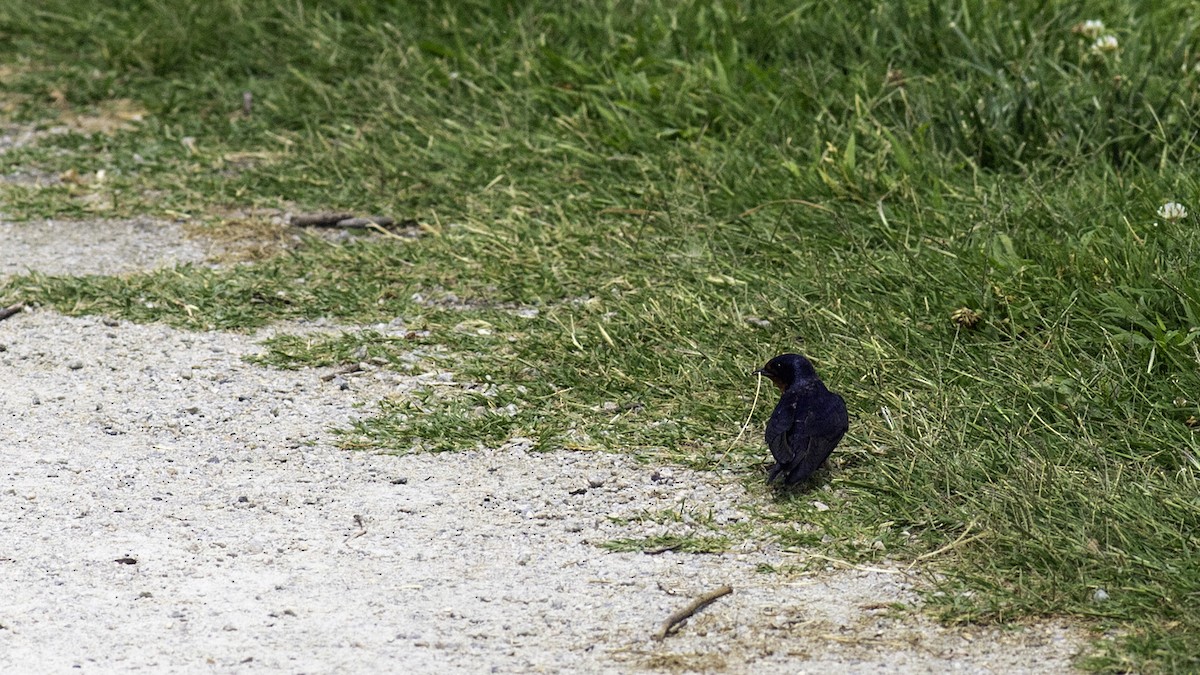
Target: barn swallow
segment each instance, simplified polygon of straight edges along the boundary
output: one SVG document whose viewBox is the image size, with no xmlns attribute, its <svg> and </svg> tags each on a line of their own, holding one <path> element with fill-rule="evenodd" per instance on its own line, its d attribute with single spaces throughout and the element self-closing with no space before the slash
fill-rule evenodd
<svg viewBox="0 0 1200 675">
<path fill-rule="evenodd" d="M 780 390 L 781 397 L 766 426 L 765 439 L 775 460 L 768 477 L 768 483 L 782 475 L 784 485 L 793 485 L 807 478 L 821 466 L 848 430 L 849 418 L 845 402 L 841 396 L 827 389 L 808 360 L 800 354 L 783 354 L 772 359 L 761 369 L 753 372 L 768 377 Z"/>
</svg>

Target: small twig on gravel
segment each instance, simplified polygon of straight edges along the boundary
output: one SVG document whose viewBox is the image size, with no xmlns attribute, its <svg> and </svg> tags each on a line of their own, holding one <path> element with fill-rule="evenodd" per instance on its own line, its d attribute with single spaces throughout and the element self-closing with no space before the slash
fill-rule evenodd
<svg viewBox="0 0 1200 675">
<path fill-rule="evenodd" d="M 359 531 L 350 536 L 348 540 L 345 542 L 348 546 L 349 541 L 365 535 L 367 531 L 364 518 L 359 514 L 354 514 L 353 519 L 355 524 L 359 529 Z"/>
<path fill-rule="evenodd" d="M 692 601 L 689 605 L 671 615 L 664 623 L 654 638 L 661 641 L 678 625 L 689 618 L 697 612 L 721 597 L 732 593 L 732 586 L 726 585 L 701 596 Z"/>
<path fill-rule="evenodd" d="M 365 370 L 364 364 L 360 362 L 343 366 L 338 368 L 331 372 L 321 376 L 320 379 L 323 381 L 331 381 L 341 375 L 358 372 Z"/>
<path fill-rule="evenodd" d="M 364 518 L 359 514 L 355 514 L 353 518 L 355 525 L 359 530 L 350 535 L 343 541 L 343 545 L 354 550 L 361 550 L 351 544 L 354 540 L 367 534 L 367 529 Z"/>
<path fill-rule="evenodd" d="M 7 319 L 21 312 L 24 308 L 23 303 L 17 303 L 0 310 L 0 321 Z"/>
</svg>

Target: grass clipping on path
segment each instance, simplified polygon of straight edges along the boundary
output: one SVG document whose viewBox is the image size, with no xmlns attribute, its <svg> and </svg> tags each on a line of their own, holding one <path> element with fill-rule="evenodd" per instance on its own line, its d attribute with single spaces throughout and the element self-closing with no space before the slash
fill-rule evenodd
<svg viewBox="0 0 1200 675">
<path fill-rule="evenodd" d="M 221 269 L 193 266 L 120 278 L 18 277 L 0 287 L 0 306 L 20 301 L 204 329 L 246 329 L 280 318 L 321 316 L 358 324 L 401 320 L 407 331 L 273 339 L 263 361 L 282 367 L 375 360 L 386 368 L 443 370 L 452 381 L 388 403 L 343 437 L 349 447 L 440 451 L 527 437 L 539 448 L 603 448 L 734 469 L 756 483 L 766 452 L 753 436 L 736 440 L 754 390 L 749 371 L 784 349 L 806 351 L 857 416 L 819 495 L 781 495 L 763 516 L 787 546 L 820 546 L 842 559 L 912 558 L 933 553 L 948 575 L 933 601 L 949 621 L 995 621 L 1067 613 L 1119 631 L 1088 664 L 1099 669 L 1194 670 L 1200 626 L 1198 455 L 1200 291 L 1195 217 L 1158 209 L 1169 200 L 1197 208 L 1195 29 L 1177 19 L 1190 5 L 1170 1 L 1138 14 L 1083 2 L 1075 15 L 1050 7 L 979 2 L 847 6 L 843 3 L 587 2 L 564 14 L 558 4 L 263 2 L 221 0 L 188 9 L 152 0 L 114 2 L 99 10 L 73 0 L 48 0 L 37 13 L 0 4 L 8 116 L 46 127 L 133 100 L 138 123 L 95 133 L 72 127 L 4 153 L 5 174 L 90 177 L 82 181 L 14 180 L 0 183 L 7 213 L 16 217 L 149 214 L 205 220 L 234 208 L 335 208 L 418 219 L 429 236 L 414 242 L 308 243 L 277 257 Z M 1087 18 L 1110 25 L 1095 36 Z"/>
</svg>

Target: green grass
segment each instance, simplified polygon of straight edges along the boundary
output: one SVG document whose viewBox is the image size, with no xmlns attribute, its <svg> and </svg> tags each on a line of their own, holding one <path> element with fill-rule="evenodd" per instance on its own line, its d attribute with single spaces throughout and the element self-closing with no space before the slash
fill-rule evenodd
<svg viewBox="0 0 1200 675">
<path fill-rule="evenodd" d="M 1074 615 L 1123 635 L 1086 662 L 1097 670 L 1195 671 L 1200 633 L 1200 461 L 1193 427 L 1200 416 L 1200 279 L 1195 216 L 1170 224 L 1154 214 L 1169 199 L 1198 209 L 1199 33 L 1185 2 L 998 3 L 975 0 L 912 3 L 599 1 L 582 3 L 418 2 L 293 2 L 222 0 L 181 9 L 163 0 L 109 2 L 102 10 L 76 0 L 0 1 L 0 53 L 11 117 L 44 125 L 129 97 L 148 111 L 138 128 L 113 135 L 58 135 L 1 156 L 6 170 L 107 172 L 102 185 L 48 187 L 0 184 L 4 212 L 15 217 L 184 213 L 214 221 L 229 207 L 342 208 L 419 219 L 428 234 L 417 241 L 306 245 L 258 264 L 216 269 L 188 267 L 120 278 L 19 276 L 0 285 L 0 298 L 203 329 L 248 329 L 279 318 L 321 316 L 361 325 L 401 318 L 413 336 L 364 331 L 333 338 L 280 337 L 263 359 L 280 367 L 357 362 L 371 356 L 388 368 L 449 371 L 461 387 L 427 387 L 344 434 L 347 446 L 439 451 L 527 436 L 541 449 L 596 448 L 670 458 L 694 467 L 734 467 L 756 485 L 766 455 L 756 434 L 772 403 L 764 389 L 749 434 L 738 438 L 757 386 L 747 373 L 779 351 L 804 350 L 856 415 L 814 511 L 812 495 L 776 494 L 767 522 L 787 546 L 820 546 L 843 558 L 914 557 L 960 543 L 928 561 L 946 572 L 945 593 L 930 598 L 949 621 L 1000 621 L 1043 615 Z M 1104 19 L 1121 48 L 1099 56 L 1070 27 L 1085 19 Z M 972 330 L 949 319 L 961 307 L 983 316 Z M 254 93 L 253 115 L 239 116 L 243 90 Z"/>
</svg>

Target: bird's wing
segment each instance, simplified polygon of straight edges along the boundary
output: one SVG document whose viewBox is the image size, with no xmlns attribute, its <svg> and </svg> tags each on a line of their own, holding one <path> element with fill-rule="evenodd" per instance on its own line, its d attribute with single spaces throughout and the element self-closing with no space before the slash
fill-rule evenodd
<svg viewBox="0 0 1200 675">
<path fill-rule="evenodd" d="M 768 422 L 765 435 L 767 444 L 774 458 L 778 465 L 789 465 L 794 456 L 791 439 L 797 415 L 798 397 L 785 395 L 777 406 Z"/>
<path fill-rule="evenodd" d="M 785 465 L 791 483 L 812 473 L 829 455 L 848 429 L 848 416 L 844 402 L 839 395 L 826 391 L 817 392 L 797 392 L 786 394 L 780 402 L 779 414 L 772 416 L 767 429 L 767 442 L 774 458 L 779 465 Z"/>
<path fill-rule="evenodd" d="M 832 436 L 808 437 L 805 448 L 798 449 L 795 460 L 787 469 L 786 483 L 797 483 L 815 472 L 828 457 L 844 435 L 844 431 Z"/>
</svg>

